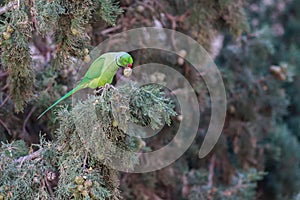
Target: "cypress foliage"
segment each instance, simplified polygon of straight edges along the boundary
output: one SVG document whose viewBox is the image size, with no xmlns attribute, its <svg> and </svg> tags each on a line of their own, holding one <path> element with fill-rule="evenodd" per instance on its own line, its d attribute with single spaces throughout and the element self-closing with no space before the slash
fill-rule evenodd
<svg viewBox="0 0 300 200">
<path fill-rule="evenodd" d="M 29 101 L 33 94 L 34 80 L 34 75 L 32 67 L 32 59 L 30 55 L 29 43 L 29 39 L 31 36 L 31 28 L 28 16 L 25 11 L 16 9 L 12 11 L 7 14 L 5 23 L 1 25 L 0 30 L 2 32 L 1 47 L 2 50 L 1 55 L 1 60 L 3 68 L 9 72 L 10 88 L 11 99 L 15 102 L 15 111 L 18 112 L 23 111 L 25 105 Z"/>
<path fill-rule="evenodd" d="M 128 199 L 293 199 L 299 198 L 299 112 L 299 55 L 299 0 L 245 1 L 192 0 L 142 1 L 121 0 L 120 3 L 104 0 L 43 0 L 39 1 L 21 1 L 19 6 L 16 1 L 0 1 L 3 5 L 11 5 L 1 15 L 0 30 L 1 34 L 0 107 L 0 140 L 25 139 L 29 143 L 40 141 L 35 137 L 40 131 L 47 132 L 47 139 L 53 138 L 53 143 L 42 139 L 39 145 L 30 148 L 20 141 L 2 144 L 0 167 L 0 197 L 17 199 L 21 197 L 47 199 L 54 197 L 60 198 L 93 199 L 113 199 L 122 196 Z M 128 121 L 144 126 L 148 125 L 154 128 L 160 127 L 163 121 L 169 123 L 169 117 L 174 115 L 172 101 L 160 101 L 158 97 L 165 98 L 165 92 L 157 88 L 139 88 L 134 85 L 127 85 L 117 91 L 112 88 L 106 89 L 98 96 L 91 96 L 86 100 L 77 103 L 72 110 L 65 108 L 59 111 L 55 126 L 53 119 L 36 123 L 35 117 L 52 102 L 71 89 L 75 71 L 74 64 L 81 59 L 88 63 L 90 44 L 97 44 L 118 31 L 145 26 L 153 26 L 170 28 L 191 36 L 204 46 L 215 57 L 225 83 L 228 104 L 227 116 L 224 130 L 216 147 L 206 159 L 198 160 L 197 154 L 209 122 L 210 110 L 209 95 L 201 78 L 191 66 L 173 55 L 162 57 L 159 51 L 153 58 L 172 66 L 187 77 L 195 89 L 200 102 L 201 118 L 199 132 L 193 145 L 180 159 L 170 166 L 159 171 L 145 174 L 122 174 L 119 180 L 117 171 L 108 167 L 110 159 L 120 156 L 118 149 L 136 152 L 144 145 L 144 141 L 126 135 L 131 131 L 128 127 Z M 180 116 L 171 122 L 173 126 L 164 128 L 159 136 L 151 141 L 146 140 L 147 146 L 144 150 L 148 151 L 167 144 L 173 137 L 180 123 Z M 151 55 L 151 51 L 141 50 L 141 55 L 133 53 L 136 63 L 147 63 L 146 57 Z M 138 159 L 133 155 L 127 154 L 127 158 L 123 160 L 124 165 L 132 168 Z M 128 101 L 129 93 L 134 94 L 129 105 L 123 103 Z M 166 38 L 176 48 L 171 36 Z M 25 111 L 17 115 L 12 112 L 13 108 L 16 112 Z M 215 48 L 214 43 L 219 43 L 219 47 Z M 104 143 L 108 138 L 112 143 Z M 120 7 L 124 8 L 124 14 Z M 114 24 L 118 26 L 108 27 Z"/>
<path fill-rule="evenodd" d="M 0 173 L 1 177 L 0 184 L 0 198 L 17 199 L 23 198 L 28 199 L 36 198 L 39 199 L 50 199 L 54 197 L 60 199 L 120 199 L 120 194 L 119 187 L 118 172 L 110 167 L 112 160 L 117 159 L 125 167 L 129 169 L 134 167 L 138 160 L 135 153 L 143 147 L 143 141 L 138 138 L 129 136 L 133 130 L 129 125 L 129 122 L 141 124 L 148 124 L 154 128 L 163 123 L 164 118 L 167 123 L 171 123 L 170 117 L 175 115 L 174 106 L 170 98 L 165 96 L 163 90 L 155 85 L 149 85 L 144 87 L 140 87 L 135 84 L 130 83 L 122 85 L 119 89 L 109 88 L 104 88 L 101 92 L 100 96 L 90 96 L 87 100 L 77 103 L 70 112 L 66 107 L 58 112 L 58 118 L 60 125 L 56 132 L 57 139 L 53 142 L 41 141 L 41 145 L 33 145 L 38 149 L 34 152 L 26 146 L 24 142 L 19 141 L 11 143 L 3 143 L 0 152 Z M 163 117 L 157 119 L 157 115 Z M 125 155 L 122 151 L 128 151 Z M 127 104 L 129 99 L 130 105 Z M 142 111 L 147 110 L 147 113 Z"/>
</svg>

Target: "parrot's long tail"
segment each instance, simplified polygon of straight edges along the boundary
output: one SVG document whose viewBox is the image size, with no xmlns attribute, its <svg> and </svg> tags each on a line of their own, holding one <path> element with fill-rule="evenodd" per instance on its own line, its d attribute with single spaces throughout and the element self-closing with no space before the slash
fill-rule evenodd
<svg viewBox="0 0 300 200">
<path fill-rule="evenodd" d="M 62 97 L 59 99 L 49 107 L 42 113 L 39 115 L 37 119 L 39 119 L 46 113 L 55 106 L 59 103 L 67 98 L 76 92 L 83 88 L 84 88 L 83 85 L 84 84 L 80 84 L 77 86 Z"/>
</svg>

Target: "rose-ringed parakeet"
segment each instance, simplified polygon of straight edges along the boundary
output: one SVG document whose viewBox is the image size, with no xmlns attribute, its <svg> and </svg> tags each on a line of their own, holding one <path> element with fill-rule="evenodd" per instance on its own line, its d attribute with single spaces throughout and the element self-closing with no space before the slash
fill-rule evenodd
<svg viewBox="0 0 300 200">
<path fill-rule="evenodd" d="M 84 88 L 88 87 L 92 89 L 98 88 L 103 86 L 108 83 L 110 84 L 112 81 L 119 67 L 127 67 L 131 68 L 132 66 L 133 60 L 131 56 L 127 53 L 125 52 L 111 52 L 103 54 L 94 61 L 91 65 L 79 84 L 65 95 L 59 99 L 44 111 L 38 118 L 39 119 L 40 118 L 47 112 L 56 105 L 76 92 Z"/>
</svg>

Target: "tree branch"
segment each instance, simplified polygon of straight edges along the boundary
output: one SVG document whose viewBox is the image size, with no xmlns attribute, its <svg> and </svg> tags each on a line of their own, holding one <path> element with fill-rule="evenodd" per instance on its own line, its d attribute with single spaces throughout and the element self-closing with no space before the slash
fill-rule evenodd
<svg viewBox="0 0 300 200">
<path fill-rule="evenodd" d="M 10 136 L 12 136 L 11 132 L 7 125 L 0 119 L 0 123 L 7 131 Z"/>
<path fill-rule="evenodd" d="M 210 161 L 209 170 L 208 182 L 207 186 L 210 188 L 212 188 L 213 184 L 214 170 L 215 166 L 215 162 L 216 158 L 215 154 L 211 157 Z"/>
<path fill-rule="evenodd" d="M 115 31 L 123 27 L 120 26 L 122 25 L 118 25 L 104 30 L 102 31 L 101 32 L 102 35 L 106 35 L 107 34 Z"/>
<path fill-rule="evenodd" d="M 16 163 L 20 163 L 19 167 L 18 165 L 19 169 L 21 167 L 23 162 L 27 160 L 28 162 L 28 160 L 32 160 L 38 158 L 43 150 L 43 148 L 40 148 L 40 149 L 26 156 L 22 157 L 19 158 L 15 160 Z"/>
<path fill-rule="evenodd" d="M 22 138 L 25 138 L 26 132 L 26 126 L 29 119 L 35 110 L 37 108 L 35 107 L 34 106 L 26 117 L 23 124 L 22 129 L 22 131 L 21 136 L 25 136 Z"/>
<path fill-rule="evenodd" d="M 16 3 L 14 2 L 9 2 L 9 3 L 2 7 L 0 7 L 0 15 L 1 15 L 10 10 L 14 7 Z"/>
</svg>

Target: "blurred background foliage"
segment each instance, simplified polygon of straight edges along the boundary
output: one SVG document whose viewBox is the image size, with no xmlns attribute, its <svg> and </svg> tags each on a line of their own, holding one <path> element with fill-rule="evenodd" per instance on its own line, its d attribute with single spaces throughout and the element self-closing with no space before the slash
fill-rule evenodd
<svg viewBox="0 0 300 200">
<path fill-rule="evenodd" d="M 155 172 L 140 174 L 119 173 L 120 193 L 124 199 L 272 199 L 299 199 L 300 193 L 300 95 L 299 91 L 300 83 L 300 56 L 300 16 L 299 12 L 300 0 L 164 0 L 124 0 L 118 1 L 96 0 L 43 0 L 39 1 L 22 0 L 18 1 L 1 1 L 0 17 L 1 47 L 0 92 L 0 141 L 10 141 L 21 139 L 28 145 L 40 143 L 39 133 L 45 133 L 48 141 L 56 138 L 56 131 L 60 125 L 55 119 L 55 113 L 49 113 L 38 122 L 35 118 L 53 102 L 72 88 L 76 75 L 76 64 L 79 59 L 89 63 L 89 50 L 114 34 L 137 27 L 153 26 L 168 28 L 187 34 L 199 42 L 212 55 L 222 74 L 226 89 L 227 99 L 227 116 L 223 132 L 213 151 L 204 159 L 199 159 L 197 155 L 210 120 L 210 104 L 209 95 L 201 76 L 187 63 L 173 55 L 163 56 L 158 52 L 144 50 L 133 53 L 136 65 L 148 62 L 152 58 L 172 66 L 187 78 L 195 89 L 200 104 L 201 120 L 197 136 L 189 150 L 178 160 L 170 166 Z M 145 141 L 148 150 L 162 147 L 172 139 L 180 122 L 180 115 L 173 118 L 171 126 L 163 129 L 158 136 Z M 24 144 L 20 143 L 17 148 L 25 149 Z M 68 99 L 65 104 L 72 103 Z M 183 56 L 184 51 L 179 50 Z"/>
</svg>

